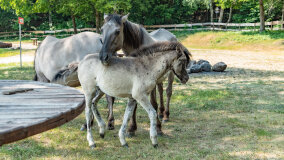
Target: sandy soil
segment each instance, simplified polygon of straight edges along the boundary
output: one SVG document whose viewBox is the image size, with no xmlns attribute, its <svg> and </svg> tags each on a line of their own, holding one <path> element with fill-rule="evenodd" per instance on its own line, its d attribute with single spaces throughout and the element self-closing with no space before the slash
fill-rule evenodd
<svg viewBox="0 0 284 160">
<path fill-rule="evenodd" d="M 194 60 L 203 59 L 207 60 L 213 65 L 218 62 L 222 61 L 226 63 L 228 66 L 228 68 L 233 68 L 246 69 L 266 71 L 284 71 L 284 51 L 282 52 L 274 52 L 272 53 L 262 52 L 240 51 L 222 50 L 200 49 L 188 49 L 191 51 Z M 0 58 L 0 63 L 6 63 L 19 62 L 19 57 L 18 55 L 16 56 Z M 23 62 L 32 62 L 34 59 L 34 51 L 31 51 L 23 55 Z M 23 45 L 23 49 L 35 49 L 38 47 L 31 44 L 33 43 L 24 43 Z"/>
</svg>

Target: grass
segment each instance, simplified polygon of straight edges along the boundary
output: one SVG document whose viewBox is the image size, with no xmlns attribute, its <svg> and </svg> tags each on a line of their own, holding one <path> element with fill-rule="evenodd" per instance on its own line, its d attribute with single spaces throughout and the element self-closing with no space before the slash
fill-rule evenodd
<svg viewBox="0 0 284 160">
<path fill-rule="evenodd" d="M 20 50 L 19 49 L 15 50 L 7 49 L 3 48 L 0 48 L 0 59 L 2 57 L 6 57 L 15 56 L 20 54 Z M 30 52 L 33 50 L 22 50 L 22 54 L 25 54 Z"/>
<path fill-rule="evenodd" d="M 170 122 L 163 124 L 164 136 L 158 138 L 159 146 L 156 150 L 151 145 L 149 134 L 149 120 L 145 111 L 139 107 L 137 113 L 138 129 L 136 137 L 127 139 L 130 149 L 121 148 L 118 136 L 118 131 L 121 124 L 126 103 L 126 99 L 117 99 L 114 105 L 115 130 L 106 132 L 105 140 L 99 137 L 97 125 L 93 131 L 97 147 L 93 150 L 89 149 L 85 132 L 79 131 L 81 124 L 85 122 L 84 113 L 72 121 L 62 126 L 28 138 L 17 142 L 0 147 L 0 159 L 108 159 L 222 159 L 284 159 L 284 73 L 281 68 L 270 70 L 253 69 L 232 67 L 232 62 L 226 61 L 229 67 L 225 73 L 213 73 L 191 74 L 189 82 L 184 86 L 175 80 L 170 109 Z M 241 50 L 231 45 L 242 46 L 247 49 L 255 45 L 265 47 L 268 42 L 274 43 L 283 40 L 283 32 L 266 32 L 262 33 L 254 32 L 196 32 L 190 33 L 178 31 L 177 36 L 187 46 L 199 48 L 209 48 Z M 32 80 L 34 75 L 33 63 L 24 63 L 23 68 L 19 68 L 19 63 L 11 63 L 9 64 L 0 64 L 0 79 L 19 79 Z M 99 110 L 106 121 L 107 114 L 106 102 L 103 97 L 99 104 Z M 257 65 L 263 65 L 263 60 L 253 59 L 251 55 L 247 58 Z M 271 55 L 268 51 L 269 61 L 280 63 L 276 57 L 280 55 Z M 283 46 L 276 44 L 276 52 L 283 53 L 279 49 Z M 246 56 L 240 54 L 238 58 L 242 61 Z M 206 55 L 216 58 L 221 55 Z M 267 55 L 261 55 L 266 59 Z"/>
<path fill-rule="evenodd" d="M 33 63 L 30 63 L 26 62 L 28 63 L 23 63 L 23 67 L 21 69 L 20 64 L 21 63 L 16 63 L 0 64 L 0 79 L 7 79 L 24 80 L 32 80 L 33 77 L 35 73 L 33 67 Z"/>
<path fill-rule="evenodd" d="M 183 44 L 190 48 L 207 49 L 216 49 L 233 50 L 256 51 L 284 51 L 284 31 L 267 31 L 262 33 L 258 32 L 224 32 L 202 31 L 198 32 L 186 31 L 180 32 L 173 32 L 181 41 L 182 39 Z"/>
<path fill-rule="evenodd" d="M 171 103 L 171 109 L 170 122 L 163 124 L 163 131 L 165 135 L 158 138 L 159 144 L 159 148 L 155 149 L 151 146 L 148 129 L 149 125 L 148 117 L 145 111 L 138 106 L 138 127 L 137 136 L 133 138 L 128 138 L 129 149 L 122 148 L 118 139 L 118 131 L 121 124 L 124 110 L 126 103 L 126 99 L 120 99 L 115 102 L 114 115 L 116 119 L 115 124 L 115 130 L 106 132 L 105 140 L 100 138 L 98 132 L 98 126 L 93 130 L 95 139 L 97 146 L 94 150 L 89 149 L 86 138 L 86 133 L 79 131 L 81 124 L 85 122 L 83 113 L 74 120 L 60 127 L 51 130 L 14 143 L 2 146 L 0 149 L 0 159 L 119 159 L 284 159 L 284 97 L 284 76 L 283 72 L 254 70 L 250 71 L 234 68 L 230 68 L 227 72 L 212 74 L 192 74 L 188 83 L 183 85 L 175 81 L 173 95 Z M 0 65 L 0 79 L 32 79 L 34 74 L 32 63 L 25 63 L 23 70 L 16 66 L 20 64 L 12 64 Z M 103 117 L 107 116 L 106 102 L 103 99 L 99 104 L 99 108 Z"/>
</svg>

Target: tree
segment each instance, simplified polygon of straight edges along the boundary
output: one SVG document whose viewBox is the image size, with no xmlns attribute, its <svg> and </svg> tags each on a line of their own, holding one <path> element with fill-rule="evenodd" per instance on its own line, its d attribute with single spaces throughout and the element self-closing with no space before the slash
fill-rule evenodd
<svg viewBox="0 0 284 160">
<path fill-rule="evenodd" d="M 283 0 L 282 5 L 282 23 L 284 23 L 284 0 Z M 282 29 L 284 29 L 284 24 L 282 24 Z"/>
<path fill-rule="evenodd" d="M 264 11 L 263 0 L 259 0 L 259 4 L 260 16 L 260 32 L 265 31 L 265 24 Z"/>
</svg>

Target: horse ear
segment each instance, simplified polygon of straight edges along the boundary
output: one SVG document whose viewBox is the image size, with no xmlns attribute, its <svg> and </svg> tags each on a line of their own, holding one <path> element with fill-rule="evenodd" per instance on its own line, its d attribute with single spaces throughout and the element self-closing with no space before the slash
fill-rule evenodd
<svg viewBox="0 0 284 160">
<path fill-rule="evenodd" d="M 128 12 L 128 14 L 124 16 L 121 18 L 122 22 L 123 23 L 127 21 L 129 14 Z"/>
</svg>

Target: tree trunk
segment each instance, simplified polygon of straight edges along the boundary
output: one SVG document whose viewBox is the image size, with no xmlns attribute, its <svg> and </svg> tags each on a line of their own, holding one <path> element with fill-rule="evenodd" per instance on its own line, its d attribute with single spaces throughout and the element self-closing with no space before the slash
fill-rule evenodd
<svg viewBox="0 0 284 160">
<path fill-rule="evenodd" d="M 263 0 L 259 0 L 260 15 L 260 32 L 265 31 L 265 26 L 264 15 L 264 11 Z"/>
<path fill-rule="evenodd" d="M 222 23 L 224 11 L 224 10 L 221 6 L 220 14 L 218 22 L 221 23 Z"/>
<path fill-rule="evenodd" d="M 98 11 L 96 9 L 96 32 L 99 33 L 100 33 L 100 15 Z"/>
<path fill-rule="evenodd" d="M 227 23 L 230 23 L 232 16 L 233 5 L 231 5 L 229 15 L 229 19 L 228 17 Z"/>
<path fill-rule="evenodd" d="M 74 33 L 77 34 L 77 30 L 76 25 L 75 17 L 72 13 L 71 18 L 72 16 L 72 20 L 74 31 Z"/>
<path fill-rule="evenodd" d="M 51 9 L 52 7 L 50 3 L 50 0 L 48 0 L 48 11 L 49 25 L 50 29 L 52 26 L 52 13 Z"/>
<path fill-rule="evenodd" d="M 210 0 L 210 21 L 213 22 L 214 11 L 213 8 L 213 0 Z"/>
<path fill-rule="evenodd" d="M 283 0 L 282 13 L 282 23 L 284 22 L 284 0 Z M 284 28 L 284 24 L 282 24 L 282 29 L 283 31 Z"/>
<path fill-rule="evenodd" d="M 48 15 L 49 13 L 49 26 L 51 29 L 52 25 L 52 13 L 50 9 Z"/>
</svg>

